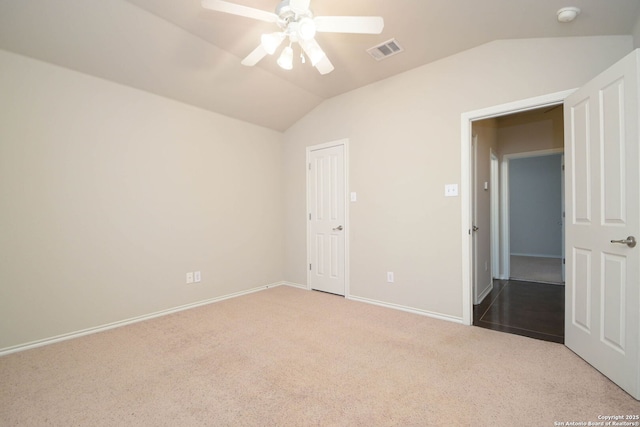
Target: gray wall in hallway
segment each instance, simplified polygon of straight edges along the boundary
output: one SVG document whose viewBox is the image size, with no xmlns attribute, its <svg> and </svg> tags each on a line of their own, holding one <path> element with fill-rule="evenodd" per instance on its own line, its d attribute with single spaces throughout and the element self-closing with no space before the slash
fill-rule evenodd
<svg viewBox="0 0 640 427">
<path fill-rule="evenodd" d="M 562 231 L 561 218 L 562 212 L 561 189 L 561 154 L 515 159 L 509 161 L 510 243 L 511 254 L 556 257 L 562 257 Z"/>
</svg>

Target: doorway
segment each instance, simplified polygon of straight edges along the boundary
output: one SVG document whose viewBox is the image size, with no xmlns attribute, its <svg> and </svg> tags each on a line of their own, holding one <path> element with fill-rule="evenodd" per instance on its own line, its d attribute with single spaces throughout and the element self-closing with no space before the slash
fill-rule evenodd
<svg viewBox="0 0 640 427">
<path fill-rule="evenodd" d="M 494 119 L 518 113 L 539 109 L 550 109 L 562 104 L 565 98 L 574 91 L 570 90 L 533 98 L 462 114 L 462 182 L 468 188 L 473 188 L 474 181 L 472 174 L 473 153 L 471 141 L 472 137 L 472 123 L 486 119 Z M 469 325 L 473 324 L 473 307 L 474 299 L 472 261 L 473 253 L 472 224 L 473 212 L 473 192 L 469 192 L 467 198 L 463 198 L 462 208 L 463 230 L 462 234 L 463 242 L 463 299 L 465 303 L 463 310 L 463 323 Z M 504 268 L 508 263 L 501 257 L 499 264 L 500 269 L 492 275 L 501 279 L 506 279 Z M 491 252 L 489 246 L 487 251 Z M 495 260 L 491 263 L 495 265 Z"/>
<path fill-rule="evenodd" d="M 470 145 L 472 121 L 562 103 L 565 109 L 566 161 L 566 206 L 565 242 L 567 261 L 565 295 L 565 345 L 636 399 L 640 399 L 640 377 L 639 326 L 637 304 L 640 288 L 638 280 L 639 251 L 635 248 L 639 222 L 638 183 L 637 157 L 640 138 L 637 124 L 640 52 L 638 48 L 577 89 L 461 114 L 462 189 L 471 188 Z M 470 193 L 462 198 L 463 288 L 463 322 L 470 325 L 472 314 L 471 237 L 472 199 Z"/>
<path fill-rule="evenodd" d="M 562 285 L 564 281 L 563 267 L 564 257 L 564 230 L 563 147 L 545 150 L 505 155 L 503 159 L 505 186 L 507 193 L 503 196 L 505 200 L 505 221 L 509 225 L 504 227 L 505 243 L 508 252 L 504 257 L 508 263 L 505 267 L 506 277 L 515 280 Z M 551 119 L 563 124 L 562 114 Z"/>
<path fill-rule="evenodd" d="M 563 111 L 560 105 L 510 114 L 472 122 L 472 230 L 473 248 L 472 265 L 474 309 L 473 325 L 555 342 L 563 342 L 564 330 L 564 290 L 547 284 L 562 285 L 562 193 Z"/>
<path fill-rule="evenodd" d="M 348 205 L 346 201 L 348 169 L 348 139 L 312 146 L 307 148 L 307 245 L 307 287 L 311 289 L 348 297 Z"/>
</svg>

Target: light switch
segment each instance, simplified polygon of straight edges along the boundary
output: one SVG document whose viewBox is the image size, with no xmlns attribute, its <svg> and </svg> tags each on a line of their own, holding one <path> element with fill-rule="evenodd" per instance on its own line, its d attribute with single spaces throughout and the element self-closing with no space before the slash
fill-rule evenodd
<svg viewBox="0 0 640 427">
<path fill-rule="evenodd" d="M 351 192 L 350 195 L 350 201 L 353 202 L 357 201 L 357 196 L 356 192 Z"/>
<path fill-rule="evenodd" d="M 445 187 L 445 197 L 453 197 L 458 196 L 458 184 L 446 184 Z"/>
</svg>

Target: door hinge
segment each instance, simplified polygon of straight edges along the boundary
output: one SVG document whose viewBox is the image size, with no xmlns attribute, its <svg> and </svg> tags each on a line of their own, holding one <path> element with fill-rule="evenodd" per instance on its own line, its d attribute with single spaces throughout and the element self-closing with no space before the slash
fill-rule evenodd
<svg viewBox="0 0 640 427">
<path fill-rule="evenodd" d="M 562 260 L 563 265 L 566 264 L 566 260 L 564 257 Z"/>
<path fill-rule="evenodd" d="M 311 220 L 311 213 L 309 213 L 309 220 Z"/>
<path fill-rule="evenodd" d="M 311 170 L 311 163 L 308 164 L 308 169 Z"/>
<path fill-rule="evenodd" d="M 312 264 L 309 264 L 309 269 L 311 272 L 312 268 Z"/>
</svg>

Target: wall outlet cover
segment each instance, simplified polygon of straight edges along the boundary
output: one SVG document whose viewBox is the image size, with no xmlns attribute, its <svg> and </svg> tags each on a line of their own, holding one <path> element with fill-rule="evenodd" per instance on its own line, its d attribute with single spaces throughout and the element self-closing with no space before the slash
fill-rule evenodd
<svg viewBox="0 0 640 427">
<path fill-rule="evenodd" d="M 458 184 L 446 184 L 445 187 L 445 196 L 448 197 L 453 197 L 458 196 Z"/>
</svg>

